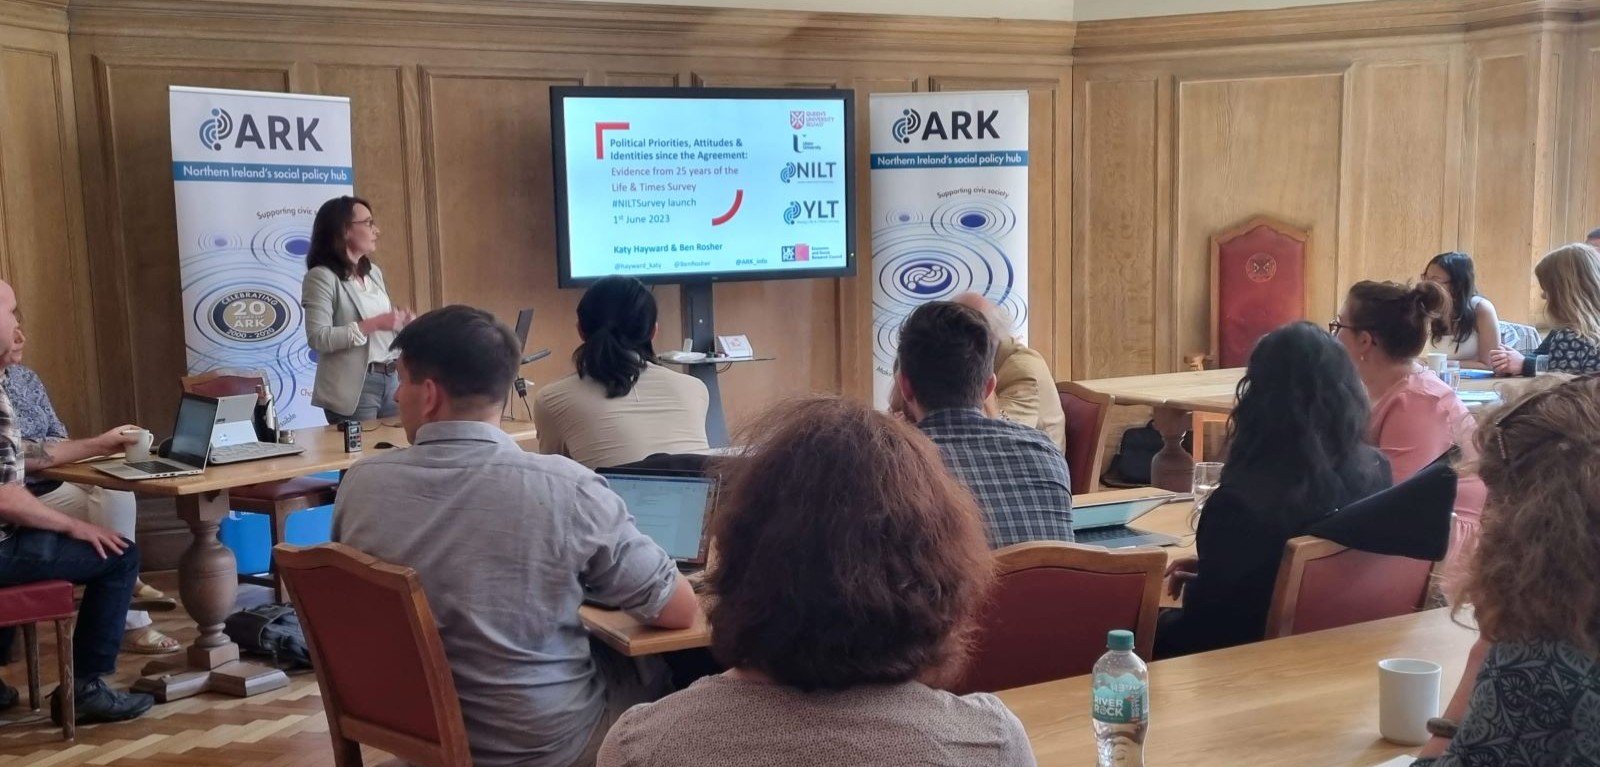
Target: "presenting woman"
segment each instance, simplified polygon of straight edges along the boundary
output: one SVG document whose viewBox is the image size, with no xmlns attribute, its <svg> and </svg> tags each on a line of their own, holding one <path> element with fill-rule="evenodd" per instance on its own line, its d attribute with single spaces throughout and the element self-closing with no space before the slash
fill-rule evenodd
<svg viewBox="0 0 1600 767">
<path fill-rule="evenodd" d="M 319 355 L 312 404 L 323 409 L 330 424 L 350 420 L 364 421 L 396 415 L 395 395 L 398 383 L 394 365 L 397 354 L 389 348 L 397 332 L 415 315 L 392 305 L 381 270 L 371 259 L 380 235 L 370 205 L 361 198 L 343 196 L 324 202 L 313 221 L 311 246 L 306 258 L 308 271 L 301 285 L 307 343 Z"/>
</svg>

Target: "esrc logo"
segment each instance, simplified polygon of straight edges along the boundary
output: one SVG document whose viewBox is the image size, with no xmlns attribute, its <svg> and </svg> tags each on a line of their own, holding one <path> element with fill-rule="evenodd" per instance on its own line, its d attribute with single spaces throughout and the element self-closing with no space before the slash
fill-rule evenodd
<svg viewBox="0 0 1600 767">
<path fill-rule="evenodd" d="M 286 117 L 279 115 L 263 115 L 266 130 L 264 135 L 257 116 L 246 113 L 236 122 L 225 109 L 212 108 L 209 116 L 200 123 L 198 137 L 204 147 L 213 151 L 222 151 L 230 136 L 232 149 L 242 149 L 247 145 L 260 150 L 298 151 L 324 151 L 316 136 L 321 118 Z"/>
<path fill-rule="evenodd" d="M 805 243 L 793 245 L 780 246 L 780 260 L 783 262 L 802 262 L 810 260 L 810 247 Z"/>
</svg>

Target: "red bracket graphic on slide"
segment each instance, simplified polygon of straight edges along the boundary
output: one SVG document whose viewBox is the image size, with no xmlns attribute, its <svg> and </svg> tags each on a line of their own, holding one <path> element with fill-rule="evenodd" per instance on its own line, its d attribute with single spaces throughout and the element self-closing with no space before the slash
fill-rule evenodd
<svg viewBox="0 0 1600 767">
<path fill-rule="evenodd" d="M 601 161 L 605 157 L 603 140 L 605 131 L 610 130 L 630 130 L 630 123 L 624 122 L 600 122 L 595 124 L 595 135 L 596 159 Z"/>
<path fill-rule="evenodd" d="M 743 189 L 738 189 L 731 207 L 726 213 L 718 217 L 712 219 L 712 226 L 719 226 L 731 220 L 737 213 L 742 205 L 743 195 Z"/>
</svg>

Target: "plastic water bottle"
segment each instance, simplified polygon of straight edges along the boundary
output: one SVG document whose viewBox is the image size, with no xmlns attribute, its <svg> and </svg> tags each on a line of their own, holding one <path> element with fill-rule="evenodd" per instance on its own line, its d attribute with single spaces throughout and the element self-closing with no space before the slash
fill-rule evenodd
<svg viewBox="0 0 1600 767">
<path fill-rule="evenodd" d="M 1098 767 L 1144 767 L 1143 747 L 1148 725 L 1148 674 L 1146 664 L 1133 652 L 1134 636 L 1127 630 L 1113 630 L 1108 635 L 1108 651 L 1094 665 L 1092 680 L 1092 716 L 1097 741 Z"/>
</svg>

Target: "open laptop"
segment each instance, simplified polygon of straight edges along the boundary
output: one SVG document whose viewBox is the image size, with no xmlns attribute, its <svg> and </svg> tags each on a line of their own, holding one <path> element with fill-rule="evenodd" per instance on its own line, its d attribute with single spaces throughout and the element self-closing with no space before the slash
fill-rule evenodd
<svg viewBox="0 0 1600 767">
<path fill-rule="evenodd" d="M 255 394 L 246 394 L 219 398 L 215 426 L 211 438 L 210 464 L 219 465 L 304 453 L 304 448 L 298 445 L 260 442 L 255 430 L 254 414 L 258 399 Z"/>
<path fill-rule="evenodd" d="M 705 567 L 708 541 L 708 522 L 716 501 L 717 480 L 696 474 L 657 470 L 603 469 L 598 472 L 606 478 L 612 490 L 622 498 L 638 529 L 660 545 L 682 570 L 692 571 Z"/>
<path fill-rule="evenodd" d="M 218 399 L 185 393 L 181 400 L 170 446 L 167 457 L 134 462 L 115 460 L 91 464 L 96 469 L 117 478 L 132 481 L 202 474 L 206 466 L 218 409 Z"/>
<path fill-rule="evenodd" d="M 1131 522 L 1159 507 L 1178 499 L 1174 493 L 1157 489 L 1151 489 L 1146 492 L 1119 493 L 1104 500 L 1095 500 L 1083 505 L 1075 500 L 1072 512 L 1072 524 L 1075 542 L 1108 548 L 1121 548 L 1143 546 L 1170 546 L 1182 544 L 1182 540 L 1174 536 L 1140 530 L 1129 526 Z"/>
</svg>

